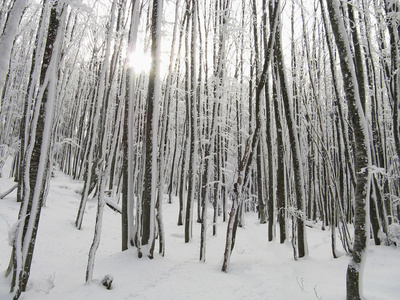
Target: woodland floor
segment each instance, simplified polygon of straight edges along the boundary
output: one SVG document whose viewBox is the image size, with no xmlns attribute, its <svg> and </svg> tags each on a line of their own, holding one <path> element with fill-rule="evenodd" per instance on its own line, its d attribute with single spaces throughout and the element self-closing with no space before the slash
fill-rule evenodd
<svg viewBox="0 0 400 300">
<path fill-rule="evenodd" d="M 219 221 L 217 236 L 212 236 L 212 223 L 208 224 L 206 263 L 198 262 L 200 225 L 194 222 L 192 242 L 184 244 L 184 228 L 176 226 L 179 203 L 163 204 L 166 241 L 166 253 L 164 259 L 157 254 L 152 261 L 146 258 L 138 259 L 134 248 L 121 253 L 120 215 L 106 207 L 101 242 L 97 253 L 94 271 L 94 282 L 90 285 L 84 284 L 88 252 L 92 242 L 96 211 L 96 201 L 92 200 L 88 202 L 82 230 L 78 231 L 74 224 L 80 198 L 79 192 L 83 184 L 73 180 L 59 172 L 55 172 L 55 177 L 51 179 L 50 191 L 41 218 L 28 288 L 21 298 L 25 300 L 45 299 L 86 299 L 226 299 L 345 299 L 345 276 L 349 257 L 344 255 L 337 259 L 332 259 L 330 232 L 321 230 L 319 224 L 315 224 L 315 228 L 307 228 L 308 243 L 310 256 L 295 262 L 290 242 L 280 245 L 278 241 L 267 242 L 267 226 L 259 224 L 255 213 L 246 213 L 245 218 L 245 227 L 239 229 L 229 272 L 225 273 L 220 272 L 225 242 L 226 224 Z M 400 299 L 400 249 L 394 247 L 376 246 L 370 240 L 364 272 L 364 295 L 367 300 L 391 300 Z M 15 191 L 0 201 L 0 300 L 13 298 L 9 292 L 10 278 L 4 279 L 4 272 L 8 265 L 11 248 L 8 242 L 8 231 L 17 219 L 19 204 L 15 202 Z M 13 185 L 13 179 L 7 178 L 8 172 L 5 167 L 0 183 L 0 194 Z M 107 290 L 98 283 L 107 273 L 114 276 L 113 289 Z M 341 246 L 338 238 L 338 249 Z"/>
</svg>

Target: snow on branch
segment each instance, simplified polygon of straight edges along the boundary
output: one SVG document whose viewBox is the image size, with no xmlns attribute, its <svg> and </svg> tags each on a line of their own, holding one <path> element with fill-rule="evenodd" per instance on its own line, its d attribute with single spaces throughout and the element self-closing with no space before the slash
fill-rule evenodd
<svg viewBox="0 0 400 300">
<path fill-rule="evenodd" d="M 364 173 L 367 169 L 370 173 L 371 174 L 380 174 L 384 176 L 386 176 L 388 175 L 385 170 L 384 168 L 381 168 L 374 165 L 371 165 L 365 168 L 361 168 L 360 173 Z"/>
<path fill-rule="evenodd" d="M 14 191 L 18 186 L 18 184 L 15 184 L 15 185 L 6 191 L 4 193 L 0 194 L 0 199 L 4 199 L 7 195 Z"/>
<path fill-rule="evenodd" d="M 116 212 L 120 213 L 121 214 L 122 214 L 122 210 L 120 206 L 112 199 L 107 197 L 104 197 L 104 202 L 105 200 L 106 205 Z"/>
</svg>

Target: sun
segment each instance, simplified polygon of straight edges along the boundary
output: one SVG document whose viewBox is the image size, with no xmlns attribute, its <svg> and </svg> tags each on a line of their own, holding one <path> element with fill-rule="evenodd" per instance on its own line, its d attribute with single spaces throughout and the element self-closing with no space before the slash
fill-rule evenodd
<svg viewBox="0 0 400 300">
<path fill-rule="evenodd" d="M 148 53 L 140 52 L 136 51 L 130 53 L 128 59 L 128 66 L 133 69 L 136 73 L 148 72 L 150 71 L 151 63 L 151 55 Z"/>
</svg>

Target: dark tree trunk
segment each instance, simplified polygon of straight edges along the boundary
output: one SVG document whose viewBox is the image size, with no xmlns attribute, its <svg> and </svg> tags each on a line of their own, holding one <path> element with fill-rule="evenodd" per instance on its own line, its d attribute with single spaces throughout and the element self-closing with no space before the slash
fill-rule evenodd
<svg viewBox="0 0 400 300">
<path fill-rule="evenodd" d="M 193 207 L 197 175 L 197 158 L 197 116 L 196 93 L 196 82 L 197 78 L 195 74 L 196 66 L 195 67 L 196 59 L 196 53 L 195 49 L 196 45 L 197 17 L 196 18 L 197 5 L 197 1 L 192 1 L 191 14 L 191 34 L 190 45 L 187 38 L 187 50 L 189 50 L 189 44 L 190 46 L 190 56 L 187 52 L 186 63 L 187 72 L 186 85 L 186 96 L 190 119 L 189 121 L 190 133 L 189 167 L 187 202 L 186 203 L 185 228 L 185 243 L 188 243 L 192 239 Z M 189 36 L 189 22 L 186 34 Z M 187 6 L 191 5 L 188 0 Z"/>
<path fill-rule="evenodd" d="M 278 99 L 276 82 L 273 86 L 274 114 L 275 112 L 275 124 L 277 132 L 277 137 L 276 141 L 277 145 L 277 166 L 276 170 L 277 190 L 277 199 L 278 219 L 280 231 L 280 244 L 284 243 L 286 239 L 286 200 L 285 173 L 284 154 L 285 154 L 283 141 L 282 134 L 282 128 L 281 117 Z M 277 73 L 276 67 L 274 73 Z"/>
<path fill-rule="evenodd" d="M 280 83 L 280 88 L 281 90 L 289 136 L 290 144 L 290 148 L 292 156 L 295 181 L 296 203 L 297 215 L 294 221 L 298 224 L 295 226 L 297 229 L 297 248 L 298 257 L 303 257 L 308 253 L 307 248 L 305 232 L 305 224 L 304 220 L 305 208 L 305 201 L 304 184 L 302 168 L 302 163 L 300 153 L 300 148 L 297 131 L 297 128 L 293 114 L 293 104 L 290 97 L 289 88 L 286 81 L 286 76 L 284 72 L 285 67 L 282 50 L 281 31 L 281 25 L 278 25 L 278 29 L 276 33 L 275 55 Z"/>
<path fill-rule="evenodd" d="M 142 212 L 141 219 L 141 242 L 142 246 L 150 247 L 149 252 L 145 253 L 151 258 L 154 256 L 151 250 L 154 242 L 155 214 L 156 195 L 155 188 L 156 183 L 154 178 L 158 178 L 152 174 L 157 173 L 156 165 L 157 157 L 157 143 L 155 143 L 158 129 L 157 124 L 154 120 L 157 120 L 158 108 L 158 82 L 159 46 L 159 23 L 161 19 L 162 7 L 162 3 L 158 0 L 154 0 L 152 8 L 151 29 L 151 48 L 152 62 L 150 72 L 147 98 L 145 112 L 146 110 L 145 131 L 144 137 L 145 141 L 144 178 L 143 183 L 143 189 L 141 197 Z"/>
<path fill-rule="evenodd" d="M 47 175 L 49 164 L 50 147 L 51 143 L 51 133 L 54 110 L 56 81 L 52 77 L 48 83 L 46 78 L 55 76 L 56 64 L 57 57 L 59 53 L 59 46 L 55 45 L 60 25 L 60 13 L 61 9 L 58 6 L 58 1 L 54 1 L 51 10 L 45 50 L 41 67 L 39 84 L 43 90 L 43 94 L 41 98 L 37 98 L 35 107 L 39 110 L 38 118 L 36 124 L 36 128 L 31 127 L 31 137 L 26 148 L 32 151 L 27 150 L 24 162 L 25 173 L 28 180 L 24 185 L 25 192 L 24 192 L 19 214 L 20 224 L 13 245 L 13 276 L 11 286 L 11 292 L 15 291 L 14 299 L 18 299 L 21 293 L 25 291 L 29 277 L 33 254 L 42 206 L 46 198 Z M 49 70 L 52 70 L 52 75 L 48 74 Z"/>
<path fill-rule="evenodd" d="M 354 225 L 355 231 L 352 258 L 348 266 L 347 273 L 347 300 L 360 300 L 362 295 L 360 278 L 361 266 L 365 252 L 369 232 L 366 228 L 366 217 L 367 207 L 369 199 L 368 190 L 370 183 L 368 179 L 368 168 L 370 161 L 368 128 L 366 122 L 362 105 L 365 99 L 360 99 L 361 95 L 358 84 L 356 69 L 353 60 L 351 59 L 352 55 L 349 47 L 348 47 L 350 39 L 343 23 L 343 15 L 341 11 L 339 1 L 336 0 L 332 1 L 327 1 L 330 20 L 339 53 L 341 69 L 344 80 L 344 87 L 348 104 L 349 114 L 353 126 L 355 142 L 355 150 L 354 150 L 356 174 L 356 187 L 354 203 L 355 207 Z M 321 1 L 322 6 L 324 1 Z"/>
</svg>

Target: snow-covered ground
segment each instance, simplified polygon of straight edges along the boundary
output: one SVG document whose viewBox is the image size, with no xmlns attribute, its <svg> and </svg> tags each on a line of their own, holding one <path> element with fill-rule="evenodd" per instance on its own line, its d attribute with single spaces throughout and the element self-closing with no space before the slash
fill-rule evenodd
<svg viewBox="0 0 400 300">
<path fill-rule="evenodd" d="M 255 213 L 246 214 L 245 228 L 239 228 L 236 244 L 232 257 L 229 273 L 220 272 L 225 242 L 226 223 L 219 223 L 217 237 L 211 235 L 212 225 L 208 229 L 206 263 L 198 262 L 200 225 L 195 222 L 193 230 L 193 239 L 189 244 L 184 244 L 184 228 L 177 226 L 178 203 L 163 204 L 166 239 L 166 257 L 155 256 L 153 260 L 137 258 L 134 248 L 121 253 L 120 215 L 110 209 L 105 208 L 104 223 L 100 246 L 97 253 L 94 271 L 94 282 L 90 285 L 84 284 L 88 252 L 92 242 L 96 211 L 96 204 L 94 200 L 88 202 L 82 230 L 78 231 L 74 226 L 82 184 L 56 171 L 52 180 L 46 206 L 42 211 L 28 289 L 20 299 L 64 299 L 68 300 L 91 299 L 293 299 L 345 299 L 345 277 L 349 256 L 332 259 L 330 247 L 330 232 L 314 228 L 307 228 L 310 256 L 294 262 L 291 243 L 280 245 L 278 241 L 267 242 L 267 226 L 259 224 Z M 370 243 L 364 273 L 364 295 L 367 300 L 400 299 L 400 248 L 381 246 L 377 247 Z M 19 206 L 15 201 L 16 195 L 15 191 L 0 201 L 0 299 L 13 299 L 9 292 L 10 278 L 4 278 L 4 273 L 8 265 L 11 249 L 8 242 L 8 230 L 16 222 Z M 8 171 L 6 166 L 0 181 L 0 194 L 13 185 L 13 180 L 7 177 Z M 113 289 L 107 290 L 98 283 L 107 274 L 114 276 Z"/>
</svg>

